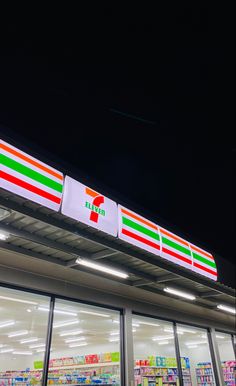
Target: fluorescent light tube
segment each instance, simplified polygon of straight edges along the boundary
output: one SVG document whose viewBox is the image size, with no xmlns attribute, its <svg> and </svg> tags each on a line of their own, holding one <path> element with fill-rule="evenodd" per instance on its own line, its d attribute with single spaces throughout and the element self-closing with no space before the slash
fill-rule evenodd
<svg viewBox="0 0 236 386">
<path fill-rule="evenodd" d="M 2 296 L 1 294 L 0 299 L 2 300 L 13 301 L 21 303 L 33 305 L 37 305 L 38 303 L 35 302 L 22 299 L 15 298 L 6 296 Z"/>
<path fill-rule="evenodd" d="M 173 294 L 178 296 L 181 297 L 185 298 L 189 300 L 194 300 L 197 298 L 194 295 L 178 290 L 167 287 L 165 288 L 164 289 L 165 292 Z"/>
<path fill-rule="evenodd" d="M 188 329 L 189 328 L 179 327 L 177 325 L 177 330 L 188 333 L 192 333 L 195 334 L 198 332 L 196 330 Z"/>
<path fill-rule="evenodd" d="M 21 330 L 23 331 L 18 331 L 10 333 L 8 336 L 10 338 L 14 337 L 19 336 L 27 335 L 28 333 L 28 331 L 26 330 Z"/>
<path fill-rule="evenodd" d="M 89 344 L 85 342 L 84 343 L 74 344 L 70 344 L 69 346 L 70 348 L 79 347 L 86 346 Z"/>
<path fill-rule="evenodd" d="M 0 239 L 1 241 L 5 241 L 9 238 L 9 234 L 1 232 L 0 233 Z"/>
<path fill-rule="evenodd" d="M 77 330 L 73 331 L 67 331 L 60 333 L 61 338 L 62 337 L 64 336 L 77 335 L 83 333 L 83 331 L 81 330 Z"/>
<path fill-rule="evenodd" d="M 32 355 L 32 352 L 26 351 L 13 351 L 14 356 L 15 354 L 18 355 Z"/>
<path fill-rule="evenodd" d="M 108 314 L 101 313 L 90 311 L 81 310 L 78 312 L 85 314 L 93 315 L 94 316 L 98 316 L 108 318 L 111 316 Z"/>
<path fill-rule="evenodd" d="M 73 316 L 77 316 L 77 313 L 73 312 L 67 311 L 62 310 L 54 309 L 54 313 L 57 314 L 61 314 Z M 49 308 L 43 307 L 39 306 L 41 307 L 36 308 L 40 311 L 44 311 L 49 312 Z"/>
<path fill-rule="evenodd" d="M 163 331 L 166 332 L 174 334 L 174 333 L 173 329 L 169 328 L 164 328 Z M 177 333 L 182 335 L 184 333 L 181 331 L 177 331 Z"/>
<path fill-rule="evenodd" d="M 79 322 L 79 320 L 71 320 L 73 321 L 63 322 L 57 323 L 53 325 L 53 328 L 58 328 L 66 326 L 75 325 L 73 324 L 78 324 Z"/>
<path fill-rule="evenodd" d="M 217 305 L 217 308 L 224 311 L 234 314 L 236 314 L 236 309 L 232 307 L 223 305 L 222 304 L 218 304 L 220 305 Z"/>
<path fill-rule="evenodd" d="M 185 343 L 188 347 L 190 345 L 191 346 L 192 345 L 205 344 L 208 342 L 206 341 L 190 341 Z"/>
<path fill-rule="evenodd" d="M 120 334 L 120 332 L 112 332 L 111 331 L 110 336 L 115 336 Z"/>
<path fill-rule="evenodd" d="M 188 348 L 197 348 L 199 346 L 197 345 L 188 345 Z"/>
<path fill-rule="evenodd" d="M 76 261 L 76 263 L 84 266 L 90 268 L 106 273 L 125 279 L 129 277 L 128 274 L 125 273 L 109 267 L 96 263 L 95 262 L 79 258 Z"/>
<path fill-rule="evenodd" d="M 134 327 L 132 330 L 133 333 L 137 331 Z"/>
<path fill-rule="evenodd" d="M 21 340 L 20 342 L 21 344 L 35 342 L 39 340 L 38 338 L 29 338 L 27 339 Z"/>
<path fill-rule="evenodd" d="M 112 322 L 116 324 L 120 324 L 121 323 L 117 320 L 112 320 Z"/>
<path fill-rule="evenodd" d="M 132 326 L 135 327 L 139 327 L 141 326 L 137 323 L 132 323 Z"/>
<path fill-rule="evenodd" d="M 108 340 L 111 342 L 118 342 L 119 340 L 119 338 L 112 338 Z"/>
<path fill-rule="evenodd" d="M 139 321 L 138 323 L 144 325 L 152 326 L 155 327 L 159 327 L 160 325 L 156 323 L 147 322 L 143 321 Z"/>
<path fill-rule="evenodd" d="M 152 340 L 155 341 L 159 341 L 171 339 L 174 339 L 174 336 L 172 335 L 170 336 L 161 336 L 153 337 Z"/>
<path fill-rule="evenodd" d="M 73 338 L 65 340 L 65 343 L 71 343 L 79 341 L 81 341 L 85 340 L 85 337 L 80 337 L 78 338 Z"/>
<path fill-rule="evenodd" d="M 32 349 L 36 348 L 45 347 L 45 345 L 43 342 L 42 344 L 38 344 L 30 345 L 29 348 Z"/>
<path fill-rule="evenodd" d="M 10 326 L 15 324 L 15 321 L 5 321 L 7 322 L 0 323 L 0 328 L 2 328 Z"/>
<path fill-rule="evenodd" d="M 225 339 L 225 337 L 221 335 L 216 335 L 216 338 L 221 339 Z"/>
<path fill-rule="evenodd" d="M 166 345 L 170 343 L 167 341 L 161 341 L 157 343 L 159 344 L 157 345 Z"/>
<path fill-rule="evenodd" d="M 0 350 L 0 353 L 5 353 L 12 352 L 15 350 L 13 349 L 9 349 L 11 348 L 7 349 L 4 349 Z"/>
</svg>

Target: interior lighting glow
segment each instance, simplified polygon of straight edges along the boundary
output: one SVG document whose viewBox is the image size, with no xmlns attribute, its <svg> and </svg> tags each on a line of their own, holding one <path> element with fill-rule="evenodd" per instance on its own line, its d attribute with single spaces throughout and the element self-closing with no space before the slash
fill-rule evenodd
<svg viewBox="0 0 236 386">
<path fill-rule="evenodd" d="M 203 344 L 207 344 L 207 341 L 191 341 L 184 343 L 188 346 L 191 345 L 189 346 L 194 345 Z"/>
<path fill-rule="evenodd" d="M 16 355 L 32 355 L 32 352 L 28 351 L 13 351 L 13 354 Z"/>
<path fill-rule="evenodd" d="M 20 342 L 21 344 L 35 342 L 39 340 L 38 338 L 29 338 L 27 339 L 21 340 Z"/>
<path fill-rule="evenodd" d="M 32 349 L 36 348 L 45 347 L 45 345 L 43 342 L 42 344 L 38 344 L 30 345 L 29 348 Z"/>
<path fill-rule="evenodd" d="M 113 338 L 109 339 L 109 342 L 118 342 L 119 340 L 119 338 Z"/>
<path fill-rule="evenodd" d="M 172 335 L 168 335 L 170 336 L 161 336 L 153 337 L 152 340 L 155 341 L 161 341 L 165 340 L 174 339 L 174 336 Z"/>
<path fill-rule="evenodd" d="M 152 326 L 155 327 L 159 327 L 160 325 L 156 323 L 148 322 L 144 321 L 140 321 L 137 323 L 144 325 Z"/>
<path fill-rule="evenodd" d="M 0 323 L 0 328 L 2 328 L 10 326 L 15 324 L 15 321 L 8 321 Z"/>
<path fill-rule="evenodd" d="M 9 238 L 9 234 L 5 233 L 1 231 L 0 234 L 0 239 L 1 241 L 5 241 Z"/>
<path fill-rule="evenodd" d="M 74 320 L 70 321 L 57 323 L 53 325 L 53 328 L 58 328 L 67 326 L 74 325 L 79 323 L 79 320 Z"/>
<path fill-rule="evenodd" d="M 13 348 L 9 348 L 7 349 L 8 348 L 0 350 L 0 353 L 5 353 L 12 352 L 15 350 Z"/>
<path fill-rule="evenodd" d="M 78 311 L 81 313 L 90 315 L 103 317 L 108 318 L 110 317 L 110 315 L 102 313 L 95 312 L 91 311 L 83 310 Z"/>
<path fill-rule="evenodd" d="M 70 348 L 77 347 L 87 346 L 89 344 L 86 342 L 82 343 L 76 344 L 70 344 L 69 346 Z"/>
<path fill-rule="evenodd" d="M 66 336 L 71 336 L 78 335 L 84 332 L 81 330 L 75 330 L 73 331 L 65 331 L 60 333 L 60 335 L 61 337 Z"/>
<path fill-rule="evenodd" d="M 54 309 L 54 313 L 56 314 L 60 314 L 73 316 L 77 316 L 77 313 L 73 312 L 67 311 L 62 310 Z M 41 307 L 41 306 L 37 308 L 40 312 L 41 311 L 49 312 L 49 308 L 45 307 Z"/>
<path fill-rule="evenodd" d="M 194 295 L 187 293 L 186 292 L 174 289 L 173 288 L 165 287 L 164 290 L 165 292 L 176 295 L 180 297 L 187 298 L 185 299 L 192 300 L 196 300 L 196 297 Z"/>
<path fill-rule="evenodd" d="M 159 344 L 157 345 L 166 345 L 170 343 L 167 341 L 161 341 L 157 343 Z"/>
<path fill-rule="evenodd" d="M 79 258 L 76 261 L 76 263 L 84 266 L 90 268 L 100 271 L 104 273 L 107 273 L 121 278 L 126 279 L 129 277 L 128 274 L 125 273 L 109 267 L 96 263 L 95 262 Z"/>
<path fill-rule="evenodd" d="M 10 333 L 8 335 L 9 338 L 20 336 L 27 335 L 28 333 L 28 331 L 26 330 L 21 330 L 23 331 L 18 331 Z"/>
<path fill-rule="evenodd" d="M 73 338 L 65 340 L 65 343 L 71 343 L 85 340 L 85 337 L 80 337 L 78 338 Z"/>
<path fill-rule="evenodd" d="M 223 305 L 222 304 L 218 304 L 220 305 L 217 305 L 217 308 L 221 310 L 225 311 L 232 314 L 236 314 L 236 309 L 232 307 Z"/>
<path fill-rule="evenodd" d="M 1 294 L 0 299 L 3 300 L 12 301 L 21 303 L 33 305 L 37 305 L 39 303 L 31 301 L 22 299 L 14 298 L 15 297 L 2 296 Z"/>
</svg>

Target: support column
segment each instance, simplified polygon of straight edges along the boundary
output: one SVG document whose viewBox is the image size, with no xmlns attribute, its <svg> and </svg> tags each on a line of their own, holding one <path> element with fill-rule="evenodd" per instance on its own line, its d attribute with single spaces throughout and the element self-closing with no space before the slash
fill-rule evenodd
<svg viewBox="0 0 236 386">
<path fill-rule="evenodd" d="M 127 308 L 124 310 L 123 327 L 124 349 L 124 359 L 125 371 L 124 382 L 125 386 L 134 386 L 134 361 L 133 342 L 132 321 L 132 313 L 131 309 Z"/>
</svg>

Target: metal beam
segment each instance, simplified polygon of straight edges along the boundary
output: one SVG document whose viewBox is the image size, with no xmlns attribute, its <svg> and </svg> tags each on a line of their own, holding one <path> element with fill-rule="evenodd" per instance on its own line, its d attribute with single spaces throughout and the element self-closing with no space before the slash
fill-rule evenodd
<svg viewBox="0 0 236 386">
<path fill-rule="evenodd" d="M 200 297 L 203 298 L 213 297 L 222 295 L 222 293 L 214 291 L 209 291 L 202 294 L 199 294 Z"/>
<path fill-rule="evenodd" d="M 109 256 L 112 256 L 117 254 L 119 253 L 118 251 L 106 250 L 108 249 L 104 250 L 91 254 L 91 258 L 94 260 L 99 260 L 105 258 Z"/>
<path fill-rule="evenodd" d="M 137 280 L 131 284 L 133 285 L 131 286 L 139 287 L 153 284 L 155 282 L 146 280 L 142 279 L 139 279 L 141 280 Z"/>
<path fill-rule="evenodd" d="M 159 283 L 171 281 L 182 279 L 180 276 L 174 275 L 173 277 L 173 274 L 166 274 L 168 275 L 163 275 L 157 278 L 156 283 Z"/>
<path fill-rule="evenodd" d="M 148 254 L 143 251 L 138 252 L 126 247 L 111 240 L 107 240 L 95 234 L 90 233 L 85 229 L 80 229 L 73 225 L 64 222 L 63 217 L 60 219 L 56 219 L 49 215 L 44 214 L 21 205 L 11 200 L 0 197 L 0 205 L 31 217 L 40 221 L 75 234 L 98 245 L 126 254 L 126 255 L 159 267 L 165 270 L 173 273 L 179 275 L 179 267 L 173 263 L 167 262 L 159 257 Z M 187 279 L 198 283 L 218 291 L 234 298 L 235 294 L 234 290 L 221 284 L 202 277 L 196 273 L 181 267 L 181 276 Z"/>
</svg>

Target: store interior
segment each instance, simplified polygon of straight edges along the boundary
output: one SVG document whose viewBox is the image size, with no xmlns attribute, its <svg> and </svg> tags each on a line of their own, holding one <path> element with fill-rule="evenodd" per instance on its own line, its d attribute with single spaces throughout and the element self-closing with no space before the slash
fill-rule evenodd
<svg viewBox="0 0 236 386">
<path fill-rule="evenodd" d="M 120 312 L 113 310 L 60 299 L 56 299 L 54 313 L 48 380 L 48 384 L 66 384 L 91 383 L 120 384 Z M 0 386 L 9 386 L 9 379 L 21 379 L 24 383 L 30 376 L 35 384 L 41 384 L 48 324 L 50 298 L 36 294 L 1 287 L 0 292 Z M 172 384 L 178 384 L 178 376 L 173 323 L 157 319 L 141 316 L 134 314 L 132 321 L 134 352 L 134 363 L 135 385 L 152 386 L 152 382 L 158 385 L 157 378 L 162 379 L 161 383 Z M 177 329 L 184 382 L 185 386 L 195 386 L 206 383 L 215 385 L 212 362 L 206 329 L 178 324 Z M 232 364 L 228 366 L 228 361 L 235 361 L 231 335 L 217 331 L 216 337 L 222 365 L 227 369 L 227 376 L 230 380 Z"/>
</svg>

